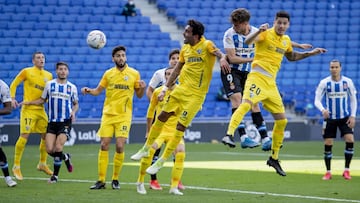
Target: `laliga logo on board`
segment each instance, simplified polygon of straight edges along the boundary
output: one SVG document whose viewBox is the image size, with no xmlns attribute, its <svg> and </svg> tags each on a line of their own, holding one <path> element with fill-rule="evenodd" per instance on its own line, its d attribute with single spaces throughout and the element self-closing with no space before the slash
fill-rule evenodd
<svg viewBox="0 0 360 203">
<path fill-rule="evenodd" d="M 192 141 L 196 140 L 200 140 L 201 138 L 201 131 L 191 131 L 188 129 L 187 128 L 184 135 L 184 139 Z"/>
</svg>

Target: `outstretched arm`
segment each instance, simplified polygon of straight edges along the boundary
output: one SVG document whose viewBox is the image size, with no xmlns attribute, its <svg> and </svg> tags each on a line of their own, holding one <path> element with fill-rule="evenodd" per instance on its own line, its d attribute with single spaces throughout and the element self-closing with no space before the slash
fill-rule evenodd
<svg viewBox="0 0 360 203">
<path fill-rule="evenodd" d="M 308 52 L 296 52 L 296 51 L 285 53 L 285 57 L 290 61 L 296 61 L 301 60 L 310 56 L 312 56 L 323 53 L 327 52 L 327 50 L 323 48 L 316 48 Z"/>
</svg>

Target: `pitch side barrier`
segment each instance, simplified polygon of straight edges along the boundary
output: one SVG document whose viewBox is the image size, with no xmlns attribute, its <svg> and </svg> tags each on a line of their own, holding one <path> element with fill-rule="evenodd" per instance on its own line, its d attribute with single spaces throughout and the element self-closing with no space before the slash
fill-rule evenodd
<svg viewBox="0 0 360 203">
<path fill-rule="evenodd" d="M 228 124 L 228 118 L 224 119 L 194 120 L 191 126 L 186 130 L 184 138 L 186 142 L 192 142 L 196 143 L 205 142 L 219 142 L 224 135 Z M 322 126 L 317 122 L 310 122 L 309 120 L 299 121 L 293 121 L 289 120 L 285 133 L 285 140 L 292 141 L 307 141 L 322 140 L 321 131 Z M 99 143 L 100 139 L 96 134 L 100 124 L 100 120 L 88 120 L 86 121 L 78 120 L 73 126 L 70 134 L 71 138 L 67 141 L 66 145 L 83 144 Z M 7 122 L 3 120 L 0 126 L 0 140 L 3 146 L 10 145 L 15 145 L 19 135 L 19 126 L 18 122 Z M 145 139 L 145 120 L 134 120 L 131 129 L 128 143 L 143 143 Z M 29 137 L 27 144 L 34 145 L 39 145 L 40 136 L 33 135 Z M 355 130 L 355 137 L 358 137 L 360 133 L 360 121 L 358 118 Z M 273 125 L 273 121 L 267 121 L 266 125 L 270 136 Z M 240 138 L 235 136 L 235 140 Z"/>
</svg>

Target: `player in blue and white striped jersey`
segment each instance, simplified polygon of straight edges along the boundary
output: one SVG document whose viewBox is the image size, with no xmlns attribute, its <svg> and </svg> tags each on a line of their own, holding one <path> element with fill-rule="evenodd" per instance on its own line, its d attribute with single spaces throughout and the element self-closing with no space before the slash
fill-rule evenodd
<svg viewBox="0 0 360 203">
<path fill-rule="evenodd" d="M 63 147 L 70 135 L 71 127 L 72 122 L 75 120 L 75 114 L 78 109 L 78 92 L 75 85 L 67 80 L 69 73 L 68 65 L 64 62 L 58 62 L 56 65 L 56 70 L 57 78 L 47 82 L 40 99 L 28 102 L 23 102 L 24 105 L 35 105 L 42 104 L 48 101 L 48 114 L 49 122 L 45 139 L 47 153 L 54 158 L 54 170 L 53 174 L 49 180 L 49 183 L 57 183 L 59 171 L 63 160 L 64 160 L 69 172 L 72 172 L 73 168 L 70 159 L 70 154 L 66 153 L 63 153 Z"/>
<path fill-rule="evenodd" d="M 339 128 L 341 135 L 345 142 L 345 149 L 344 153 L 345 159 L 345 169 L 342 176 L 347 180 L 351 179 L 349 169 L 354 151 L 354 140 L 353 129 L 355 125 L 355 121 L 357 106 L 356 89 L 351 79 L 342 75 L 341 72 L 342 68 L 339 60 L 334 59 L 330 63 L 330 71 L 331 75 L 321 80 L 316 90 L 315 99 L 315 105 L 322 113 L 324 120 L 324 128 L 323 132 L 324 144 L 324 159 L 327 171 L 322 180 L 328 180 L 332 178 L 331 171 L 331 164 L 333 140 L 336 138 L 337 129 Z M 325 95 L 325 107 L 322 102 Z"/>
<path fill-rule="evenodd" d="M 250 25 L 249 22 L 251 17 L 249 11 L 243 8 L 239 8 L 232 11 L 230 18 L 232 25 L 224 34 L 223 41 L 224 48 L 231 66 L 231 72 L 227 73 L 221 72 L 221 77 L 224 89 L 232 105 L 232 114 L 237 109 L 242 101 L 242 96 L 247 76 L 251 70 L 251 63 L 254 56 L 255 44 L 248 45 L 244 43 L 246 37 L 258 31 L 258 28 Z M 262 115 L 260 109 L 259 104 L 255 104 L 250 111 L 252 111 L 251 116 L 254 124 L 258 130 L 261 137 L 262 150 L 267 151 L 271 150 L 272 141 L 267 135 L 267 129 Z M 241 141 L 241 148 L 251 148 L 259 146 L 260 143 L 255 141 L 246 135 L 245 127 L 245 123 L 241 122 L 238 128 Z M 232 137 L 225 136 L 221 139 L 223 143 L 231 147 L 236 147 L 235 143 Z M 309 44 L 300 44 L 292 41 L 292 46 L 297 48 L 306 49 L 313 47 Z"/>
</svg>

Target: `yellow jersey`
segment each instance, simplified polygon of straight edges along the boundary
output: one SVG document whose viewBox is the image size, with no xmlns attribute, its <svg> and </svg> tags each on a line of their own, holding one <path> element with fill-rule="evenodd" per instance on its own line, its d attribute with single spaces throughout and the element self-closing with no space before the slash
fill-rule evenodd
<svg viewBox="0 0 360 203">
<path fill-rule="evenodd" d="M 162 108 L 166 102 L 166 97 L 167 99 L 169 95 L 171 91 L 171 90 L 166 91 L 165 95 L 163 100 L 161 101 L 158 100 L 158 96 L 162 89 L 162 86 L 156 88 L 153 93 L 151 98 L 147 113 L 147 118 L 154 118 L 155 112 L 156 112 L 157 116 L 162 110 Z M 165 124 L 163 128 L 162 132 L 173 132 L 176 128 L 176 127 L 178 120 L 178 116 L 176 115 L 172 116 L 170 116 L 170 117 Z"/>
<path fill-rule="evenodd" d="M 16 77 L 15 77 L 10 86 L 10 93 L 12 98 L 14 98 L 16 94 L 16 90 L 18 85 L 22 82 L 24 82 L 23 89 L 24 94 L 23 95 L 23 100 L 24 102 L 28 101 L 32 101 L 40 98 L 45 87 L 47 81 L 49 81 L 53 79 L 53 77 L 51 73 L 46 70 L 34 66 L 32 67 L 27 67 L 21 70 Z M 43 105 L 25 105 L 21 108 L 32 109 L 44 109 Z"/>
<path fill-rule="evenodd" d="M 263 32 L 258 35 L 258 40 L 255 44 L 255 54 L 254 59 L 252 63 L 252 67 L 256 66 L 256 65 L 261 67 L 271 75 L 275 79 L 278 72 L 285 53 L 292 52 L 292 48 L 291 41 L 290 37 L 288 35 L 284 35 L 280 36 L 275 33 L 274 27 Z"/>
<path fill-rule="evenodd" d="M 202 37 L 196 45 L 192 46 L 188 44 L 185 44 L 180 51 L 179 60 L 181 63 L 185 63 L 183 67 L 179 76 L 179 86 L 176 88 L 181 88 L 194 94 L 201 96 L 205 96 L 208 91 L 210 83 L 212 76 L 213 68 L 216 60 L 216 56 L 213 53 L 218 50 L 218 49 L 213 42 Z"/>
<path fill-rule="evenodd" d="M 106 89 L 106 95 L 103 108 L 103 114 L 112 115 L 120 115 L 131 120 L 132 116 L 133 104 L 134 89 L 139 87 L 138 81 L 140 80 L 140 75 L 138 71 L 130 67 L 126 63 L 126 67 L 121 71 L 117 68 L 113 67 L 107 70 L 103 75 L 99 85 Z"/>
</svg>

